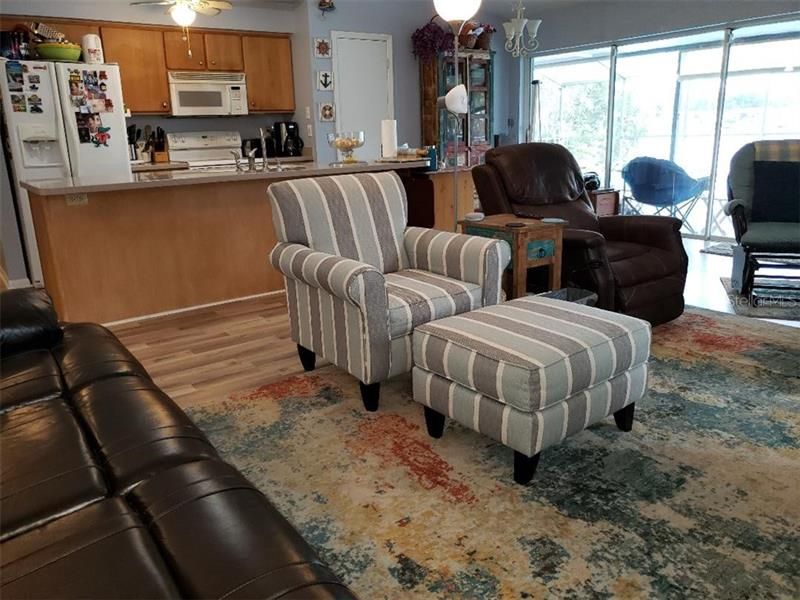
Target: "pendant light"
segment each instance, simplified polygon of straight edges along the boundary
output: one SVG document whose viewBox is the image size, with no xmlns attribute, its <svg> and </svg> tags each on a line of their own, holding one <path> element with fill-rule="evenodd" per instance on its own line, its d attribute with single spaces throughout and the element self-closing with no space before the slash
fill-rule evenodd
<svg viewBox="0 0 800 600">
<path fill-rule="evenodd" d="M 193 24 L 196 18 L 197 14 L 188 4 L 183 3 L 179 3 L 169 8 L 169 13 L 174 22 L 181 27 L 186 28 Z"/>
</svg>

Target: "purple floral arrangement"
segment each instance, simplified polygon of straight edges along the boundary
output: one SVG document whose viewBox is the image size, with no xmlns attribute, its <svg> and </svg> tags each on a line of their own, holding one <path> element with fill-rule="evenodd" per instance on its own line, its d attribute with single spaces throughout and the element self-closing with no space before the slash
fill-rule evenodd
<svg viewBox="0 0 800 600">
<path fill-rule="evenodd" d="M 433 21 L 437 18 L 434 16 L 426 25 L 416 30 L 412 35 L 413 53 L 419 58 L 425 60 L 436 57 L 441 52 L 447 50 L 453 46 L 454 42 L 452 33 L 447 31 Z"/>
</svg>

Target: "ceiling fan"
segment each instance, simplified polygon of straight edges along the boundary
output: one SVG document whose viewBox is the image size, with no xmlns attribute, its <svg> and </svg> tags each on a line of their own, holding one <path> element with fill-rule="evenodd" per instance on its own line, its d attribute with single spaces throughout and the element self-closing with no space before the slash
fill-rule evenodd
<svg viewBox="0 0 800 600">
<path fill-rule="evenodd" d="M 168 6 L 167 12 L 177 24 L 183 27 L 187 27 L 193 23 L 197 14 L 201 14 L 207 16 L 215 16 L 220 14 L 224 10 L 228 10 L 233 8 L 233 4 L 227 0 L 143 0 L 139 1 L 131 2 L 131 6 Z"/>
</svg>

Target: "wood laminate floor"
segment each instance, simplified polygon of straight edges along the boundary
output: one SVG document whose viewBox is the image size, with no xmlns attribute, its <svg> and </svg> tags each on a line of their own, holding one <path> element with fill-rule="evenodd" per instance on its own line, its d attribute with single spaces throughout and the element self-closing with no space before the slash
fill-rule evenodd
<svg viewBox="0 0 800 600">
<path fill-rule="evenodd" d="M 232 393 L 249 390 L 302 371 L 296 352 L 296 347 L 289 337 L 289 325 L 284 297 L 279 294 L 268 297 L 237 302 L 175 315 L 116 325 L 112 329 L 145 366 L 161 388 L 183 406 L 189 401 L 195 406 L 226 397 Z M 729 313 L 734 312 L 718 277 L 730 274 L 731 258 L 700 253 L 703 241 L 685 240 L 690 266 L 686 290 L 686 304 Z M 800 322 L 783 322 L 788 325 L 800 326 Z"/>
</svg>

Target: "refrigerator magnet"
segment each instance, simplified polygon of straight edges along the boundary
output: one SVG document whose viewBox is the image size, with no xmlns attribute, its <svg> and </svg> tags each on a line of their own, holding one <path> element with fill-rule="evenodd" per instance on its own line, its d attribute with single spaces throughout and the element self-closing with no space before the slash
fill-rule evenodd
<svg viewBox="0 0 800 600">
<path fill-rule="evenodd" d="M 24 82 L 22 66 L 19 62 L 8 62 L 6 65 L 6 76 L 8 84 L 9 92 L 19 92 L 23 91 Z"/>
<path fill-rule="evenodd" d="M 27 112 L 25 97 L 23 94 L 12 94 L 10 95 L 12 107 L 13 112 Z"/>
<path fill-rule="evenodd" d="M 27 99 L 28 105 L 28 110 L 30 113 L 39 114 L 43 114 L 42 102 L 42 98 L 36 94 L 30 94 Z"/>
</svg>

